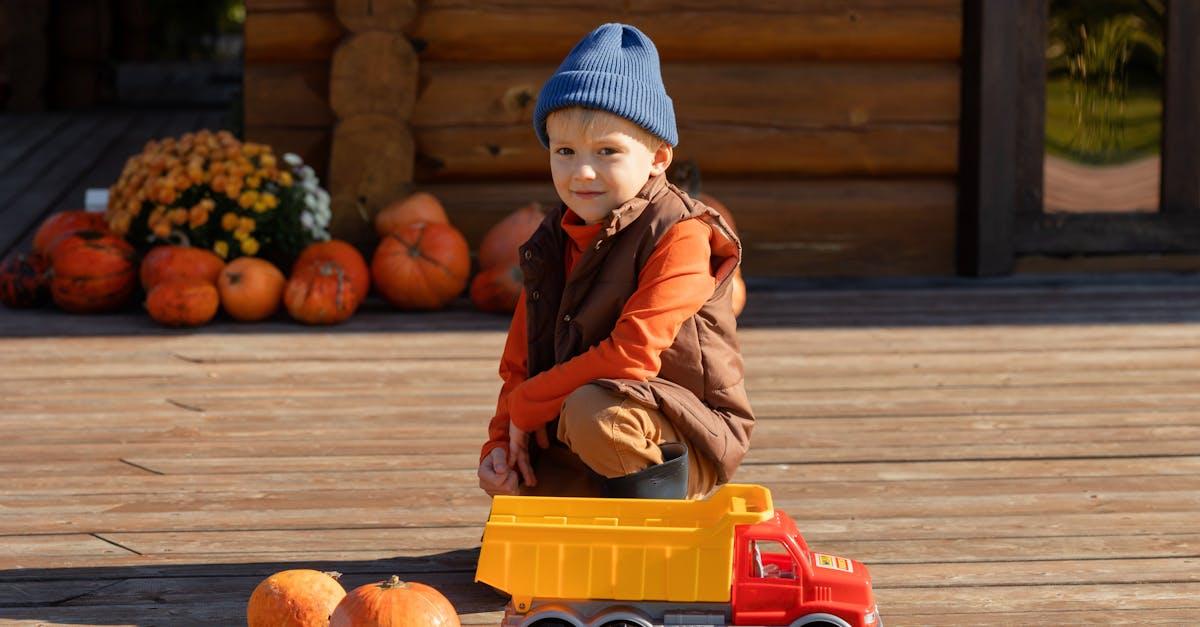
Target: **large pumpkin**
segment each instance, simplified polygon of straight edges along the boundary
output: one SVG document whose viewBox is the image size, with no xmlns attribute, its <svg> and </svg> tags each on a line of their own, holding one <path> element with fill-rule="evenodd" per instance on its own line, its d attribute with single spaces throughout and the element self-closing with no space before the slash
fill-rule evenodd
<svg viewBox="0 0 1200 627">
<path fill-rule="evenodd" d="M 137 276 L 136 254 L 129 244 L 116 235 L 94 231 L 80 231 L 67 236 L 55 245 L 52 260 L 51 294 L 55 303 L 64 310 L 80 313 L 107 311 L 117 309 L 126 303 L 136 286 Z"/>
<path fill-rule="evenodd" d="M 344 321 L 352 315 L 359 304 L 354 289 L 343 268 L 334 261 L 314 261 L 299 268 L 287 282 L 284 293 L 284 303 L 290 315 L 295 319 L 308 324 L 334 324 Z"/>
<path fill-rule="evenodd" d="M 225 266 L 218 279 L 218 287 L 221 303 L 225 311 L 236 320 L 245 321 L 257 321 L 272 316 L 279 307 L 286 282 L 285 278 L 280 270 L 268 261 L 253 257 L 239 257 Z"/>
<path fill-rule="evenodd" d="M 387 205 L 377 213 L 374 223 L 377 234 L 382 238 L 411 223 L 420 222 L 445 224 L 449 223 L 444 207 L 436 197 L 426 192 L 416 192 L 403 199 L 395 201 Z"/>
<path fill-rule="evenodd" d="M 448 224 L 436 223 L 413 223 L 384 238 L 376 250 L 371 265 L 372 278 L 379 292 L 392 304 L 403 309 L 430 310 L 442 308 L 460 294 L 466 285 L 470 269 L 469 250 L 466 240 L 458 230 Z"/>
<path fill-rule="evenodd" d="M 360 586 L 348 593 L 335 609 L 329 621 L 329 627 L 460 627 L 460 622 L 455 608 L 441 593 L 432 587 L 421 583 L 401 581 L 397 576 L 392 576 L 389 580 Z"/>
<path fill-rule="evenodd" d="M 339 573 L 327 573 L 306 569 L 295 569 L 275 573 L 260 583 L 253 592 L 247 606 L 247 627 L 326 627 L 329 623 L 329 617 L 347 593 L 337 580 Z"/>
<path fill-rule="evenodd" d="M 530 238 L 544 219 L 545 214 L 540 204 L 533 203 L 511 213 L 490 228 L 481 241 L 479 252 L 479 263 L 482 270 L 499 266 L 519 263 L 519 247 Z"/>
<path fill-rule="evenodd" d="M 304 249 L 293 265 L 292 275 L 296 273 L 303 265 L 317 261 L 332 261 L 340 265 L 353 286 L 356 297 L 360 302 L 366 298 L 370 287 L 370 272 L 363 255 L 352 245 L 342 240 L 330 240 L 322 242 L 315 242 Z"/>
<path fill-rule="evenodd" d="M 161 282 L 169 280 L 197 279 L 215 285 L 225 263 L 219 256 L 207 249 L 180 245 L 161 245 L 153 248 L 147 253 L 140 266 L 140 281 L 144 289 L 148 291 Z"/>
<path fill-rule="evenodd" d="M 518 265 L 504 265 L 486 269 L 477 274 L 471 283 L 469 293 L 472 303 L 481 311 L 497 313 L 511 313 L 515 310 L 517 302 L 523 288 L 523 275 Z"/>
<path fill-rule="evenodd" d="M 161 281 L 148 291 L 145 306 L 151 318 L 163 325 L 183 327 L 199 326 L 208 322 L 215 316 L 219 305 L 218 289 L 211 283 L 199 278 L 186 278 Z"/>
<path fill-rule="evenodd" d="M 14 252 L 7 256 L 0 264 L 0 302 L 11 308 L 28 308 L 40 306 L 49 299 L 49 280 L 48 276 L 49 262 L 45 256 L 37 253 L 26 254 Z"/>
<path fill-rule="evenodd" d="M 102 232 L 109 230 L 103 213 L 88 212 L 81 210 L 70 210 L 53 214 L 45 219 L 39 226 L 35 233 L 32 245 L 34 252 L 46 255 L 50 253 L 56 243 L 66 236 L 76 232 L 85 230 Z"/>
</svg>

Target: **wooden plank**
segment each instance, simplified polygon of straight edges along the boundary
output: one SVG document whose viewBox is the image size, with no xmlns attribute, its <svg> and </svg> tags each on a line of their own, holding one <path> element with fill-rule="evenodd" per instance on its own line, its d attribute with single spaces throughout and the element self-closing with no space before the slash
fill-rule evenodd
<svg viewBox="0 0 1200 627">
<path fill-rule="evenodd" d="M 334 119 L 329 103 L 329 65 L 327 60 L 307 63 L 247 63 L 244 68 L 243 82 L 244 90 L 244 124 L 249 127 L 271 126 L 330 127 Z"/>
<path fill-rule="evenodd" d="M 245 62 L 249 64 L 279 62 L 328 62 L 332 55 L 334 48 L 345 32 L 330 8 L 323 10 L 248 12 L 243 26 Z"/>
<path fill-rule="evenodd" d="M 1187 273 L 1200 271 L 1200 255 L 1172 254 L 1155 254 L 1151 255 L 1121 255 L 1054 257 L 1032 255 L 1018 256 L 1013 269 L 1014 274 L 1042 274 L 1046 273 L 1061 274 L 1106 274 L 1132 272 L 1150 273 L 1177 272 Z"/>
<path fill-rule="evenodd" d="M 751 125 L 701 123 L 680 125 L 681 142 L 674 153 L 677 160 L 695 159 L 703 171 L 717 177 L 753 175 L 863 176 L 950 175 L 956 172 L 957 127 L 953 125 L 876 125 L 860 129 L 789 127 L 772 124 Z M 503 126 L 461 126 L 414 129 L 418 155 L 416 173 L 418 182 L 508 177 L 543 180 L 548 174 L 547 153 L 526 124 Z M 744 159 L 745 154 L 757 154 L 754 160 Z"/>
<path fill-rule="evenodd" d="M 582 5 L 566 0 L 553 2 L 437 0 L 423 4 L 412 31 L 424 59 L 464 61 L 559 61 L 582 36 L 599 24 L 616 21 L 633 24 L 650 35 L 664 61 L 688 60 L 761 61 L 820 59 L 954 60 L 959 57 L 961 37 L 961 3 L 948 0 L 910 0 L 892 3 L 862 0 L 832 4 L 811 0 L 800 2 L 755 1 L 739 3 L 736 7 L 714 0 L 702 2 L 671 0 L 631 3 L 609 0 Z"/>
<path fill-rule="evenodd" d="M 7 136 L 0 145 L 0 182 L 9 179 L 9 170 L 25 162 L 36 149 L 53 137 L 70 122 L 68 116 L 58 113 L 48 113 L 46 114 L 29 114 L 19 115 L 7 114 L 0 118 L 4 122 L 2 126 L 8 127 Z"/>
<path fill-rule="evenodd" d="M 95 164 L 135 120 L 133 115 L 109 114 L 82 116 L 80 122 L 70 127 L 42 146 L 37 155 L 20 167 L 9 171 L 9 178 L 0 187 L 0 204 L 7 205 L 0 217 L 0 251 L 7 251 L 28 232 L 36 228 L 48 208 L 59 202 L 65 191 Z"/>
<path fill-rule="evenodd" d="M 750 64 L 675 63 L 662 67 L 664 82 L 675 103 L 677 120 L 682 124 L 711 123 L 761 124 L 765 121 L 781 126 L 809 127 L 838 126 L 860 128 L 878 124 L 956 124 L 959 111 L 959 82 L 957 65 L 944 63 L 840 63 Z M 555 70 L 554 64 L 486 64 L 432 62 L 420 64 L 421 91 L 411 122 L 418 127 L 524 124 L 530 121 L 540 87 Z"/>
<path fill-rule="evenodd" d="M 268 12 L 289 12 L 311 10 L 327 10 L 332 11 L 334 4 L 334 0 L 246 0 L 245 7 L 248 14 Z"/>
</svg>

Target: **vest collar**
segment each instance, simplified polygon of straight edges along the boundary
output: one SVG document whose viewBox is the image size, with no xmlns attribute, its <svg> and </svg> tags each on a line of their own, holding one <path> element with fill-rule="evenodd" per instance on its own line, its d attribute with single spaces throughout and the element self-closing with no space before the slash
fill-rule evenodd
<svg viewBox="0 0 1200 627">
<path fill-rule="evenodd" d="M 613 210 L 603 223 L 605 236 L 610 237 L 626 227 L 637 219 L 654 198 L 665 191 L 667 182 L 665 175 L 661 174 L 650 178 L 636 196 Z"/>
</svg>

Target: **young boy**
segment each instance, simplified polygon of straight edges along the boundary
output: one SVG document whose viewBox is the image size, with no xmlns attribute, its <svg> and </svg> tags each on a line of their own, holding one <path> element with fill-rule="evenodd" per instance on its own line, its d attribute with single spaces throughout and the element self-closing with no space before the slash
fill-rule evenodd
<svg viewBox="0 0 1200 627">
<path fill-rule="evenodd" d="M 480 486 L 489 494 L 701 498 L 733 475 L 747 451 L 754 419 L 743 383 L 743 368 L 731 305 L 731 277 L 740 260 L 741 244 L 719 215 L 664 180 L 678 139 L 672 103 L 663 86 L 656 48 L 648 37 L 632 26 L 606 23 L 580 40 L 541 91 L 534 115 L 535 133 L 550 153 L 552 179 L 563 205 L 551 212 L 520 252 L 525 285 L 512 320 L 500 366 L 503 383 L 478 472 Z"/>
</svg>

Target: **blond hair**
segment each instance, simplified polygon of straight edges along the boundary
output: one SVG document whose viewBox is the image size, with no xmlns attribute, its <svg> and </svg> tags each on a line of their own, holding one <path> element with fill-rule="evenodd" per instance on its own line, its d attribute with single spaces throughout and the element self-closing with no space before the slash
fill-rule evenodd
<svg viewBox="0 0 1200 627">
<path fill-rule="evenodd" d="M 627 119 L 604 110 L 575 106 L 555 110 L 546 117 L 547 133 L 552 128 L 580 128 L 585 135 L 592 137 L 618 131 L 630 136 L 644 145 L 652 152 L 657 151 L 665 141 Z"/>
</svg>

